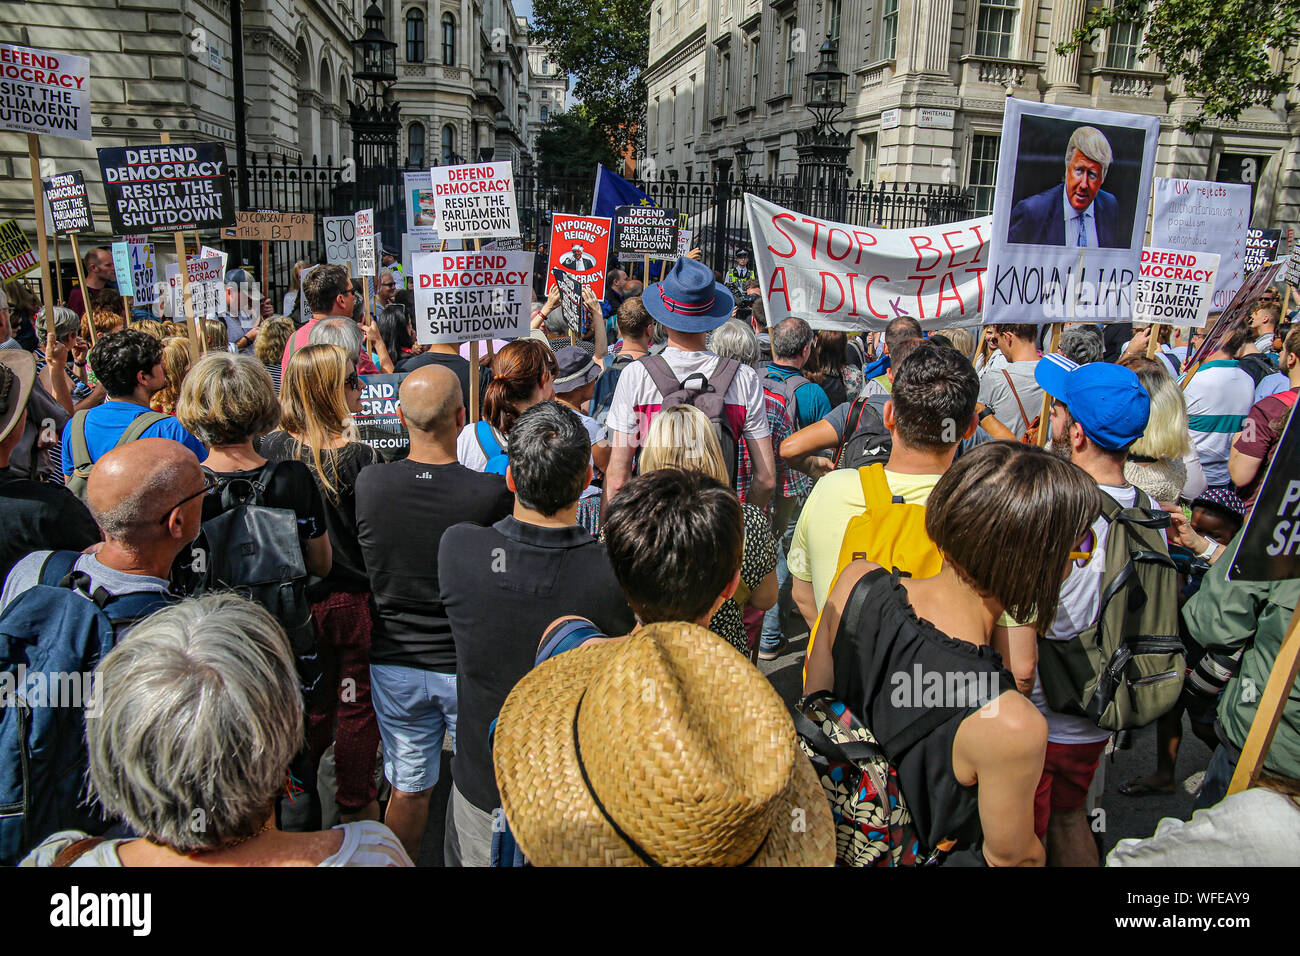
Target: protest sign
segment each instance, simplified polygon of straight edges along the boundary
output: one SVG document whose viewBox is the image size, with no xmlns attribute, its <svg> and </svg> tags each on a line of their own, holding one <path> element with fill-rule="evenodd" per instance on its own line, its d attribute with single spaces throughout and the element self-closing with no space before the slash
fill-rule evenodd
<svg viewBox="0 0 1300 956">
<path fill-rule="evenodd" d="M 773 325 L 791 316 L 803 317 L 813 328 L 852 331 L 882 329 L 896 316 L 913 316 L 927 330 L 973 322 L 983 307 L 986 255 L 991 227 L 990 217 L 912 229 L 871 229 L 813 218 L 751 195 L 745 195 L 747 215 L 769 323 Z"/>
<path fill-rule="evenodd" d="M 356 268 L 353 273 L 365 277 L 373 277 L 377 271 L 377 263 L 374 216 L 372 208 L 358 210 L 355 214 L 355 230 Z"/>
<path fill-rule="evenodd" d="M 362 375 L 361 412 L 352 416 L 357 432 L 357 440 L 374 448 L 386 462 L 405 459 L 409 452 L 409 434 L 398 415 L 400 386 L 407 373 Z"/>
<path fill-rule="evenodd" d="M 1247 185 L 1157 177 L 1155 181 L 1151 241 L 1152 246 L 1220 254 L 1220 266 L 1212 301 L 1212 309 L 1223 309 L 1230 302 L 1245 276 L 1245 256 L 1246 234 L 1250 217 L 1251 186 Z"/>
<path fill-rule="evenodd" d="M 188 286 L 193 299 L 194 314 L 204 317 L 210 317 L 224 310 L 224 298 L 225 286 L 221 260 L 217 255 L 204 258 L 189 260 L 187 264 L 188 274 Z M 183 284 L 178 264 L 172 263 L 165 266 L 165 272 L 171 292 L 172 314 L 178 316 L 185 314 L 182 300 Z"/>
<path fill-rule="evenodd" d="M 78 170 L 56 175 L 42 180 L 45 197 L 52 220 L 54 231 L 58 234 L 74 234 L 94 231 L 94 223 L 82 173 Z"/>
<path fill-rule="evenodd" d="M 1109 322 L 1130 320 L 1133 285 L 1137 277 L 1160 123 L 1158 117 L 1007 99 L 998 165 L 983 322 L 1046 323 L 1078 319 Z M 1154 243 L 1173 248 L 1186 248 L 1172 243 Z"/>
<path fill-rule="evenodd" d="M 117 286 L 120 294 L 127 297 L 134 297 L 135 293 L 134 287 L 130 245 L 125 242 L 113 242 L 111 248 Z"/>
<path fill-rule="evenodd" d="M 1240 324 L 1248 322 L 1251 309 L 1262 291 L 1271 284 L 1281 268 L 1281 263 L 1271 263 L 1249 275 L 1237 289 L 1231 301 L 1207 331 L 1201 346 L 1193 353 L 1189 352 L 1187 362 L 1183 364 L 1188 371 L 1180 383 L 1184 390 L 1195 372 L 1208 356 L 1217 350 L 1225 337 Z"/>
<path fill-rule="evenodd" d="M 164 144 L 142 147 L 112 147 L 98 149 L 98 155 L 113 232 L 178 232 L 184 229 L 217 229 L 237 224 L 224 144 L 212 142 L 177 145 Z"/>
<path fill-rule="evenodd" d="M 556 269 L 575 276 L 583 285 L 590 286 L 598 299 L 604 298 L 610 234 L 613 222 L 605 217 L 565 215 L 552 213 L 552 228 L 548 254 L 547 293 L 555 286 L 554 273 Z"/>
<path fill-rule="evenodd" d="M 616 208 L 613 226 L 613 245 L 616 256 L 649 256 L 659 258 L 672 258 L 676 256 L 678 245 L 679 217 L 677 210 L 648 206 L 620 206 Z"/>
<path fill-rule="evenodd" d="M 1285 280 L 1289 286 L 1300 286 L 1300 252 L 1292 252 L 1286 262 Z"/>
<path fill-rule="evenodd" d="M 313 313 L 307 302 L 305 294 L 299 294 L 297 302 L 299 326 L 313 319 Z M 319 266 L 311 265 L 303 268 L 299 274 L 300 280 L 300 289 L 305 287 L 306 278 Z"/>
<path fill-rule="evenodd" d="M 235 211 L 236 226 L 223 229 L 220 236 L 224 239 L 262 241 L 298 241 L 309 242 L 314 239 L 315 215 L 310 213 L 285 213 L 265 211 Z"/>
<path fill-rule="evenodd" d="M 198 254 L 195 258 L 204 259 L 216 257 L 220 260 L 220 270 L 223 277 L 226 274 L 228 265 L 228 253 L 202 244 L 199 249 Z"/>
<path fill-rule="evenodd" d="M 348 265 L 355 276 L 360 274 L 357 259 L 356 236 L 356 224 L 353 216 L 340 216 L 336 217 L 326 217 L 322 219 L 327 264 Z"/>
<path fill-rule="evenodd" d="M 0 43 L 0 130 L 88 140 L 92 138 L 90 99 L 90 66 L 87 58 L 10 44 Z"/>
<path fill-rule="evenodd" d="M 558 285 L 561 295 L 561 313 L 570 331 L 579 335 L 583 334 L 583 322 L 582 283 L 578 278 L 557 268 L 553 273 L 552 277 Z"/>
<path fill-rule="evenodd" d="M 1260 487 L 1255 505 L 1248 515 L 1228 575 L 1230 580 L 1257 581 L 1274 581 L 1300 578 L 1300 475 L 1295 472 L 1295 463 L 1300 460 L 1300 416 L 1291 413 Z"/>
<path fill-rule="evenodd" d="M 679 229 L 678 240 L 677 258 L 683 258 L 688 254 L 691 248 L 691 241 L 693 234 L 692 230 L 686 229 Z"/>
<path fill-rule="evenodd" d="M 1135 290 L 1133 306 L 1133 321 L 1168 325 L 1200 327 L 1207 321 L 1219 260 L 1218 254 L 1188 252 L 1145 247 L 1142 251 L 1140 274 Z"/>
<path fill-rule="evenodd" d="M 430 172 L 424 171 L 404 173 L 404 194 L 406 210 L 406 233 L 418 240 L 435 242 L 439 239 L 436 224 L 436 218 L 434 196 Z"/>
<path fill-rule="evenodd" d="M 154 245 L 145 243 L 129 243 L 131 262 L 132 284 L 136 304 L 144 306 L 154 303 L 158 298 L 158 287 L 154 257 Z"/>
<path fill-rule="evenodd" d="M 8 220 L 0 224 L 0 280 L 8 280 L 36 268 L 38 264 L 38 259 L 23 231 L 16 220 Z"/>
<path fill-rule="evenodd" d="M 516 237 L 520 235 L 514 188 L 513 173 L 509 162 L 487 163 L 433 167 L 430 171 L 431 188 L 433 192 L 434 224 L 441 239 L 465 238 Z"/>
<path fill-rule="evenodd" d="M 1273 259 L 1276 254 L 1280 241 L 1281 229 L 1247 229 L 1246 239 L 1243 262 L 1243 275 L 1248 275 Z"/>
<path fill-rule="evenodd" d="M 528 301 L 531 270 L 534 258 L 531 252 L 491 252 L 447 251 L 414 256 L 415 297 L 417 342 L 424 344 L 458 343 L 488 338 L 517 338 L 529 335 Z"/>
<path fill-rule="evenodd" d="M 408 288 L 413 288 L 411 277 L 413 273 L 412 268 L 412 256 L 440 250 L 440 242 L 437 238 L 436 231 L 432 231 L 432 237 L 423 232 L 420 236 L 409 234 L 403 234 L 401 242 L 401 263 L 404 277 Z"/>
<path fill-rule="evenodd" d="M 524 247 L 522 238 L 504 238 L 506 239 L 493 240 L 482 244 L 480 248 L 484 250 L 515 251 L 521 251 Z"/>
</svg>

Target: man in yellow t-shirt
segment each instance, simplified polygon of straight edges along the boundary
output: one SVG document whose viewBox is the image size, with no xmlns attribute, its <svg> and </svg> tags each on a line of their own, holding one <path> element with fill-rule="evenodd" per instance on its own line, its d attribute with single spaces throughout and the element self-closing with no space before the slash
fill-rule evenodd
<svg viewBox="0 0 1300 956">
<path fill-rule="evenodd" d="M 936 483 L 953 461 L 959 443 L 977 428 L 976 404 L 980 383 L 969 360 L 953 349 L 927 343 L 915 349 L 895 371 L 891 400 L 885 404 L 883 419 L 892 437 L 892 451 L 883 471 L 892 494 L 907 503 L 924 505 Z M 867 509 L 858 470 L 833 470 L 818 481 L 796 526 L 788 558 L 793 598 L 811 629 L 832 586 L 845 530 L 850 520 Z"/>
</svg>

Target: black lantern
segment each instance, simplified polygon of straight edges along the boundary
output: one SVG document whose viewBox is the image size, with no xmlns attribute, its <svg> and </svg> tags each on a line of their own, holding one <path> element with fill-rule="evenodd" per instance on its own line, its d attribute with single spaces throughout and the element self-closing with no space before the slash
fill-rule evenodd
<svg viewBox="0 0 1300 956">
<path fill-rule="evenodd" d="M 735 156 L 737 167 L 741 177 L 742 181 L 747 178 L 747 172 L 753 152 L 748 146 L 746 142 L 742 141 L 735 149 Z"/>
<path fill-rule="evenodd" d="M 361 37 L 351 42 L 354 61 L 353 76 L 356 81 L 372 83 L 372 88 L 380 84 L 388 84 L 396 81 L 396 42 L 389 40 L 384 32 L 384 14 L 378 6 L 372 3 L 364 15 L 365 31 Z"/>
<path fill-rule="evenodd" d="M 828 127 L 846 106 L 846 90 L 847 74 L 837 68 L 837 49 L 835 43 L 829 39 L 824 42 L 819 51 L 820 57 L 817 69 L 807 74 L 807 91 L 806 106 L 818 121 L 820 127 Z"/>
</svg>

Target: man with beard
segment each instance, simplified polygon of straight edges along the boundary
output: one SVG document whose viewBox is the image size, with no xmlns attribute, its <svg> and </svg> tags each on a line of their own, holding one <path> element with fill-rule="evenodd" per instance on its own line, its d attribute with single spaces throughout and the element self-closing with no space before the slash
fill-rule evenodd
<svg viewBox="0 0 1300 956">
<path fill-rule="evenodd" d="M 1052 397 L 1050 450 L 1083 470 L 1124 509 L 1139 502 L 1139 490 L 1125 481 L 1124 466 L 1130 445 L 1145 432 L 1150 412 L 1150 399 L 1135 373 L 1125 367 L 1099 362 L 1079 366 L 1058 353 L 1041 358 L 1034 374 L 1038 385 Z M 1035 801 L 1035 830 L 1040 839 L 1046 838 L 1050 866 L 1097 866 L 1099 861 L 1085 806 L 1086 797 L 1110 732 L 1099 728 L 1090 718 L 1059 713 L 1048 707 L 1042 685 L 1029 663 L 1037 660 L 1034 628 L 1019 626 L 1004 616 L 998 629 L 1006 628 L 1007 665 L 1019 681 L 1033 679 L 1031 699 L 1048 720 L 1048 747 Z M 1107 571 L 1105 553 L 1110 522 L 1099 516 L 1082 548 L 1089 556 L 1075 559 L 1062 586 L 1058 611 L 1044 639 L 1068 641 L 1095 623 L 1100 612 L 1101 585 Z"/>
</svg>

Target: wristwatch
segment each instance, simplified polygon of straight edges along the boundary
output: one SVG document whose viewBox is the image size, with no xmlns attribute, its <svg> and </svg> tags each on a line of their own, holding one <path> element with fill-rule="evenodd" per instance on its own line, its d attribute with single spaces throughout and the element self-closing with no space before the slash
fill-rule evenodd
<svg viewBox="0 0 1300 956">
<path fill-rule="evenodd" d="M 1215 553 L 1219 550 L 1220 546 L 1217 542 L 1212 539 L 1207 539 L 1207 544 L 1204 550 L 1200 551 L 1197 556 L 1207 561 L 1209 561 Z"/>
<path fill-rule="evenodd" d="M 978 415 L 978 420 L 981 424 L 987 417 L 994 415 L 994 409 L 987 407 Z"/>
</svg>

